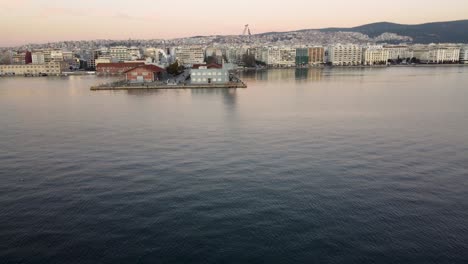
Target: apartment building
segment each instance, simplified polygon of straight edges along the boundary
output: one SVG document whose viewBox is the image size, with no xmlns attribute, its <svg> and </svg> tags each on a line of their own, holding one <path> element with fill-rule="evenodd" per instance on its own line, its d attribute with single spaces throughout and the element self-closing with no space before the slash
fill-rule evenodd
<svg viewBox="0 0 468 264">
<path fill-rule="evenodd" d="M 460 59 L 460 48 L 458 47 L 435 47 L 429 49 L 427 63 L 434 63 L 438 64 L 449 63 L 458 63 Z"/>
<path fill-rule="evenodd" d="M 192 46 L 185 46 L 183 47 L 178 47 L 175 49 L 175 53 L 176 59 L 181 65 L 191 66 L 195 64 L 202 64 L 204 61 L 204 50 L 202 47 Z"/>
<path fill-rule="evenodd" d="M 344 66 L 361 65 L 362 63 L 362 47 L 358 45 L 351 44 L 345 45 L 338 44 L 330 47 L 329 50 L 329 60 L 332 65 L 340 66 Z"/>
<path fill-rule="evenodd" d="M 296 60 L 296 50 L 295 48 L 287 47 L 281 47 L 279 50 L 279 58 L 278 65 L 281 67 L 290 67 L 295 66 Z"/>
<path fill-rule="evenodd" d="M 466 46 L 462 46 L 460 52 L 460 63 L 467 64 L 468 64 L 468 45 L 464 45 Z"/>
<path fill-rule="evenodd" d="M 295 64 L 298 66 L 304 65 L 308 65 L 309 63 L 309 49 L 307 48 L 296 48 L 296 55 Z"/>
<path fill-rule="evenodd" d="M 383 46 L 368 46 L 363 49 L 364 50 L 363 55 L 363 64 L 368 66 L 375 65 L 386 65 L 388 64 L 389 56 L 389 51 L 388 49 L 384 49 Z"/>
<path fill-rule="evenodd" d="M 319 65 L 325 63 L 325 51 L 324 47 L 312 47 L 308 49 L 309 53 L 309 64 L 312 65 Z"/>
<path fill-rule="evenodd" d="M 402 60 L 410 58 L 413 58 L 414 56 L 413 52 L 410 50 L 409 46 L 405 45 L 386 45 L 388 46 L 384 46 L 384 49 L 388 50 L 388 55 L 390 60 L 396 60 L 400 59 Z"/>
<path fill-rule="evenodd" d="M 125 61 L 130 59 L 129 51 L 128 47 L 122 46 L 115 46 L 109 48 L 109 55 L 114 58 L 118 61 Z"/>
</svg>

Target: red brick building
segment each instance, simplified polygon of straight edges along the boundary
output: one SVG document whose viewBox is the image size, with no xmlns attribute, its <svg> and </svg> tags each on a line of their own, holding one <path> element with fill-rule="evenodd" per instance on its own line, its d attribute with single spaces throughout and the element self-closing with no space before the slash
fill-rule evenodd
<svg viewBox="0 0 468 264">
<path fill-rule="evenodd" d="M 194 64 L 192 67 L 192 69 L 198 69 L 202 68 L 211 69 L 222 69 L 222 65 L 215 63 L 212 63 L 208 64 Z"/>
<path fill-rule="evenodd" d="M 162 75 L 162 74 L 165 70 L 161 68 L 154 65 L 141 65 L 125 71 L 126 79 L 129 82 L 137 83 L 152 82 L 156 81 L 161 79 Z"/>
<path fill-rule="evenodd" d="M 144 62 L 131 62 L 127 63 L 99 63 L 96 67 L 96 74 L 99 75 L 121 75 L 125 73 L 127 71 L 136 67 L 140 66 L 145 65 Z"/>
</svg>

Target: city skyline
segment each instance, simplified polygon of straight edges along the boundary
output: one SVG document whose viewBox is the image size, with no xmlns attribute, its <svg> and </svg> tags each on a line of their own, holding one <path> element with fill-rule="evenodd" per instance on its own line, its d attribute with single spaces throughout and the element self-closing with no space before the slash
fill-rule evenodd
<svg viewBox="0 0 468 264">
<path fill-rule="evenodd" d="M 183 4 L 169 5 L 161 1 L 142 0 L 137 4 L 126 1 L 97 1 L 85 0 L 77 2 L 62 2 L 51 0 L 19 0 L 12 2 L 4 2 L 0 11 L 0 23 L 10 26 L 0 28 L 1 39 L 0 46 L 4 47 L 34 43 L 43 43 L 68 40 L 117 39 L 168 39 L 201 35 L 237 35 L 242 33 L 244 24 L 251 24 L 252 34 L 274 31 L 283 31 L 332 27 L 351 27 L 369 23 L 386 21 L 404 24 L 416 24 L 440 21 L 461 20 L 466 18 L 464 12 L 468 7 L 468 2 L 453 0 L 441 2 L 416 0 L 411 2 L 398 0 L 389 5 L 374 1 L 348 1 L 332 0 L 325 2 L 312 2 L 301 0 L 291 0 L 286 7 L 283 1 L 249 1 L 241 0 L 234 3 L 222 3 L 212 0 L 203 0 L 195 2 L 183 1 Z"/>
</svg>

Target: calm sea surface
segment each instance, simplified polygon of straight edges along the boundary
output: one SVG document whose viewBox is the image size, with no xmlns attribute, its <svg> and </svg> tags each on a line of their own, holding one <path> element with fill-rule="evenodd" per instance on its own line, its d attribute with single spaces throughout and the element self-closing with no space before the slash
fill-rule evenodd
<svg viewBox="0 0 468 264">
<path fill-rule="evenodd" d="M 248 89 L 117 91 L 89 92 L 90 85 L 110 80 L 93 76 L 57 78 L 0 78 L 0 263 L 468 263 L 468 67 L 427 68 L 274 70 L 243 73 Z"/>
</svg>

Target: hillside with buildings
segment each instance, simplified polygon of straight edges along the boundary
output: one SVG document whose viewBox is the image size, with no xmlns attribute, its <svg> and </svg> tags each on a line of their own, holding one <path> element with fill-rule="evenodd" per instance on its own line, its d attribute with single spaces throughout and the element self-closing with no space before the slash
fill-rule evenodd
<svg viewBox="0 0 468 264">
<path fill-rule="evenodd" d="M 458 20 L 460 21 L 438 22 L 428 23 L 416 25 L 409 25 L 383 22 L 375 23 L 349 28 L 328 28 L 319 30 L 322 32 L 341 32 L 345 31 L 350 32 L 358 32 L 366 35 L 372 38 L 376 38 L 386 33 L 390 33 L 411 38 L 414 43 L 428 44 L 431 43 L 468 43 L 468 20 Z"/>
</svg>

